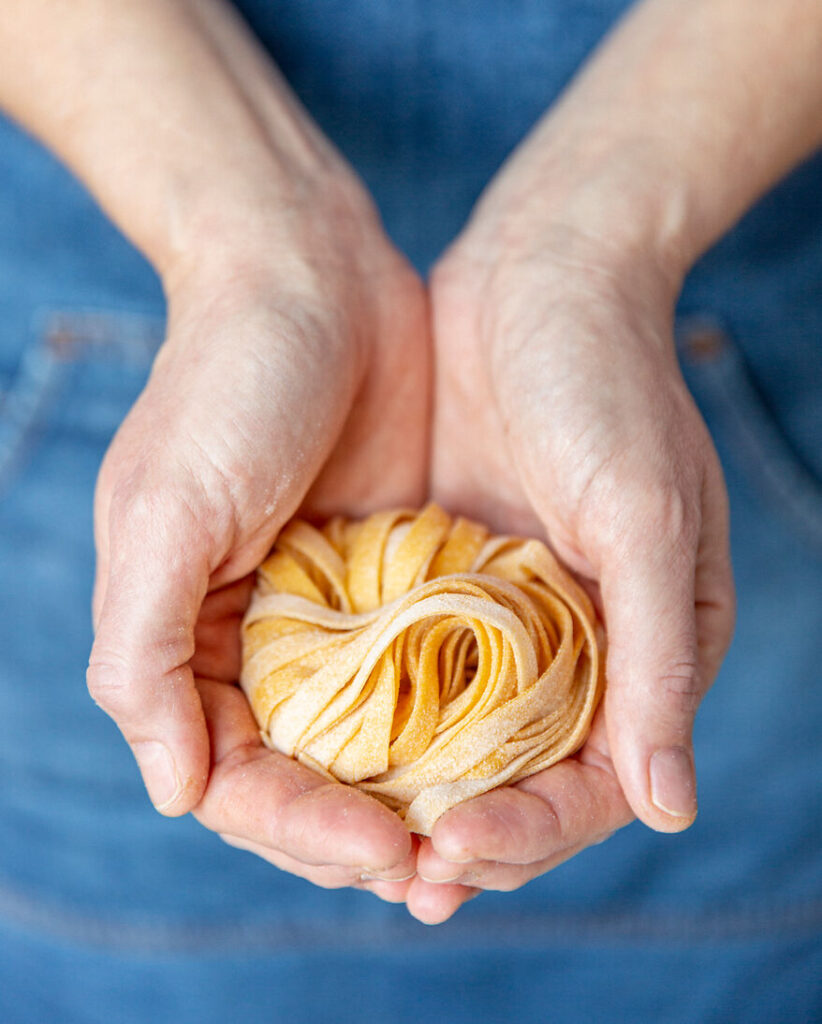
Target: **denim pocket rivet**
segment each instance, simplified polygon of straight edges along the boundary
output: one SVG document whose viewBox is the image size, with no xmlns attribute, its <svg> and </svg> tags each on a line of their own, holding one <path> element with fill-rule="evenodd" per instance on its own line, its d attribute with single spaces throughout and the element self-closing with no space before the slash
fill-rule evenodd
<svg viewBox="0 0 822 1024">
<path fill-rule="evenodd" d="M 725 333 L 718 325 L 707 323 L 691 326 L 686 332 L 682 342 L 686 356 L 692 362 L 710 362 L 719 358 L 726 346 L 727 341 Z"/>
<path fill-rule="evenodd" d="M 66 359 L 70 359 L 78 340 L 76 334 L 66 327 L 59 325 L 54 325 L 47 330 L 46 338 L 49 348 L 57 358 Z"/>
</svg>

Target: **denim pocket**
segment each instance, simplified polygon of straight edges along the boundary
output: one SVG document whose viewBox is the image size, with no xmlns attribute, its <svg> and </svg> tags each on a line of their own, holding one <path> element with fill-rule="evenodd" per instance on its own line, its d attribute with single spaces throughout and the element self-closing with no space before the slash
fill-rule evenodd
<svg viewBox="0 0 822 1024">
<path fill-rule="evenodd" d="M 686 381 L 715 433 L 717 442 L 767 510 L 787 527 L 800 542 L 822 557 L 822 483 L 799 455 L 758 389 L 741 348 L 728 328 L 715 317 L 697 315 L 684 318 L 677 324 L 677 344 Z"/>
<path fill-rule="evenodd" d="M 141 387 L 163 335 L 163 321 L 161 315 L 103 310 L 39 310 L 35 313 L 17 365 L 0 378 L 0 498 L 35 452 L 47 428 L 58 422 L 75 430 L 79 423 L 111 433 L 116 427 Z"/>
</svg>

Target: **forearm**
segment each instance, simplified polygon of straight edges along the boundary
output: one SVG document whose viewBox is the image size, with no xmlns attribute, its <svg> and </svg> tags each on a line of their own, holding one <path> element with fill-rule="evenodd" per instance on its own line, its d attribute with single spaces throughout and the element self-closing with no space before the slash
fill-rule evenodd
<svg viewBox="0 0 822 1024">
<path fill-rule="evenodd" d="M 510 237 L 533 245 L 534 203 L 538 202 L 547 215 L 631 249 L 653 249 L 679 276 L 768 188 L 822 143 L 822 7 L 817 0 L 647 0 L 639 4 L 597 51 L 564 96 L 510 161 L 510 173 L 502 175 L 481 206 L 489 213 L 502 209 Z M 529 210 L 519 222 L 507 212 L 513 209 Z"/>
<path fill-rule="evenodd" d="M 300 201 L 300 189 L 341 175 L 341 162 L 298 106 L 291 93 L 246 31 L 218 0 L 7 0 L 0 24 L 0 105 L 48 146 L 84 181 L 109 215 L 164 275 L 219 246 L 223 238 L 253 237 L 267 220 Z"/>
</svg>

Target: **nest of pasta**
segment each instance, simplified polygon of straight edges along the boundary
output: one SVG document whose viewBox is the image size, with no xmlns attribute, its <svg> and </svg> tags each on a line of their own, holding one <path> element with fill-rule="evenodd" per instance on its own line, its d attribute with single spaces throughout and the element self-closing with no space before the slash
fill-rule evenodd
<svg viewBox="0 0 822 1024">
<path fill-rule="evenodd" d="M 280 532 L 275 548 L 258 570 L 254 594 L 243 624 L 243 666 L 241 682 L 267 744 L 326 775 L 368 791 L 398 812 L 412 831 L 428 835 L 439 815 L 459 802 L 540 771 L 577 750 L 585 740 L 601 691 L 601 654 L 594 611 L 586 594 L 540 541 L 491 535 L 485 527 L 430 505 L 421 511 L 396 510 L 378 513 L 358 522 L 335 517 L 320 529 L 296 519 Z"/>
</svg>

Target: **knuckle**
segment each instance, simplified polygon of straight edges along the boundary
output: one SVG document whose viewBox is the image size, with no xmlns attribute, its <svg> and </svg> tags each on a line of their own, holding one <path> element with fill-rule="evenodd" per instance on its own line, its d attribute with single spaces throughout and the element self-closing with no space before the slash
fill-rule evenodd
<svg viewBox="0 0 822 1024">
<path fill-rule="evenodd" d="M 140 635 L 124 639 L 122 656 L 116 657 L 107 654 L 100 664 L 107 667 L 102 675 L 112 676 L 111 686 L 118 689 L 130 690 L 138 684 L 160 682 L 167 686 L 175 684 L 180 670 L 188 664 L 194 653 L 195 644 L 192 632 L 185 623 L 168 623 L 163 631 L 150 636 Z"/>
<path fill-rule="evenodd" d="M 695 713 L 701 700 L 703 693 L 699 672 L 695 661 L 690 659 L 684 659 L 667 665 L 659 675 L 657 683 L 659 690 L 665 697 L 667 702 L 673 705 L 677 714 L 686 714 L 692 717 Z"/>
<path fill-rule="evenodd" d="M 231 503 L 222 500 L 223 492 L 215 485 L 212 489 L 212 498 L 206 498 L 199 483 L 191 481 L 187 475 L 174 471 L 163 472 L 158 470 L 154 481 L 141 485 L 130 479 L 121 480 L 112 493 L 108 511 L 108 523 L 114 554 L 129 557 L 136 547 L 151 555 L 167 554 L 174 559 L 183 549 L 190 554 L 212 551 L 223 546 L 218 541 L 233 525 L 233 519 L 218 510 L 227 508 Z M 220 495 L 220 501 L 214 501 L 214 495 Z"/>
<path fill-rule="evenodd" d="M 97 705 L 113 718 L 126 714 L 133 707 L 134 699 L 130 683 L 131 673 L 126 665 L 119 660 L 103 659 L 93 657 L 88 667 L 86 677 L 89 694 Z"/>
<path fill-rule="evenodd" d="M 636 505 L 639 511 L 640 525 L 651 536 L 665 539 L 670 543 L 677 544 L 695 542 L 699 517 L 699 494 L 686 494 L 683 489 L 667 481 L 661 480 L 654 480 L 643 486 L 641 493 L 636 496 Z"/>
<path fill-rule="evenodd" d="M 86 674 L 87 688 L 92 699 L 113 718 L 130 717 L 148 710 L 160 700 L 170 708 L 182 681 L 181 674 L 192 653 L 192 642 L 189 636 L 182 634 L 159 638 L 143 646 L 134 654 L 116 654 L 109 651 L 98 653 L 93 651 Z"/>
<path fill-rule="evenodd" d="M 118 482 L 112 492 L 109 510 L 110 521 L 126 527 L 130 534 L 140 536 L 157 536 L 165 531 L 167 522 L 172 512 L 166 496 L 161 489 L 150 486 L 136 486 L 131 479 L 127 478 Z"/>
<path fill-rule="evenodd" d="M 606 547 L 628 560 L 633 560 L 638 546 L 657 545 L 659 549 L 674 555 L 692 555 L 697 546 L 701 523 L 701 500 L 699 487 L 691 484 L 688 474 L 671 467 L 657 471 L 644 466 L 613 464 L 613 460 L 586 488 L 581 511 L 581 523 L 586 534 L 596 538 L 599 547 Z"/>
</svg>

